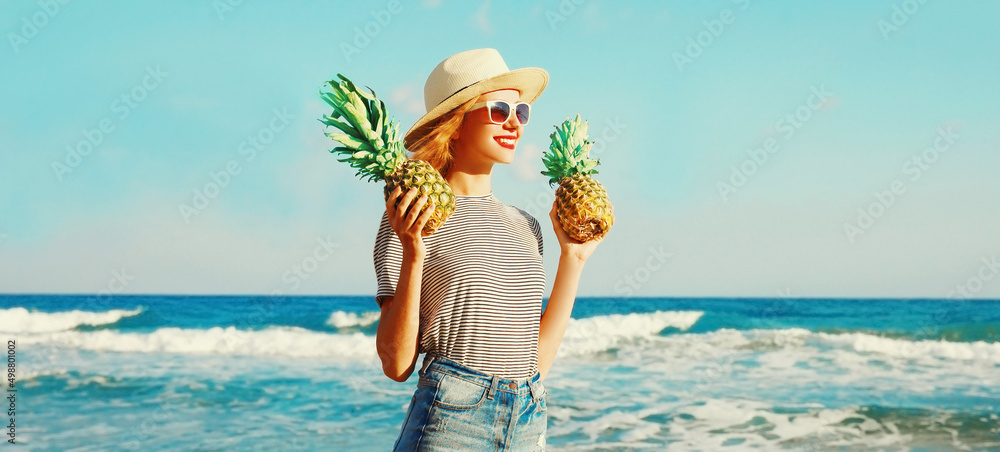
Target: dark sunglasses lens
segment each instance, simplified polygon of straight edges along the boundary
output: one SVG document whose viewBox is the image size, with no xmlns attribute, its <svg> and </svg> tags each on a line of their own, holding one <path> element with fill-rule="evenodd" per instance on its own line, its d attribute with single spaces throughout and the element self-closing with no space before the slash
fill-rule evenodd
<svg viewBox="0 0 1000 452">
<path fill-rule="evenodd" d="M 493 105 L 489 110 L 491 121 L 498 124 L 502 124 L 508 120 L 510 111 L 510 106 L 506 103 L 498 102 L 493 104 Z"/>
<path fill-rule="evenodd" d="M 516 112 L 519 123 L 523 125 L 528 123 L 530 112 L 530 105 L 522 103 L 516 106 Z"/>
</svg>

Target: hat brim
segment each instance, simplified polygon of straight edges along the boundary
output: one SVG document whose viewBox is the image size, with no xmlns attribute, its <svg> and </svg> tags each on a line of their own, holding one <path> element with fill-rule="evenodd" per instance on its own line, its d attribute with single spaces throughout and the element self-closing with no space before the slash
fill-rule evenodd
<svg viewBox="0 0 1000 452">
<path fill-rule="evenodd" d="M 531 67 L 518 69 L 503 73 L 477 82 L 458 91 L 440 103 L 420 118 L 408 131 L 405 136 L 404 141 L 409 143 L 412 135 L 415 131 L 464 103 L 485 93 L 505 89 L 513 89 L 519 91 L 521 102 L 533 103 L 539 97 L 546 87 L 550 76 L 544 69 Z"/>
</svg>

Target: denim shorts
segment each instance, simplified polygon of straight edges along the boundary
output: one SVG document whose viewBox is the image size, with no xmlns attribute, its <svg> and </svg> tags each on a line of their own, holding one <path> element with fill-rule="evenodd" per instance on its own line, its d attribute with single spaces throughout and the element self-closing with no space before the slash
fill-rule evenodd
<svg viewBox="0 0 1000 452">
<path fill-rule="evenodd" d="M 545 451 L 546 413 L 546 393 L 538 372 L 528 379 L 503 379 L 473 370 L 446 359 L 427 354 L 420 370 L 417 389 L 411 401 L 399 436 L 393 450 L 398 451 Z"/>
</svg>

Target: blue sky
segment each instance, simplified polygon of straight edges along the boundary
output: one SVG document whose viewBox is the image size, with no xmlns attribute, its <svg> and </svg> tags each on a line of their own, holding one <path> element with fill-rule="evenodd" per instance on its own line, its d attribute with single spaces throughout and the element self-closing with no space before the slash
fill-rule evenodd
<svg viewBox="0 0 1000 452">
<path fill-rule="evenodd" d="M 73 2 L 0 1 L 0 176 L 0 292 L 28 292 L 372 294 L 376 288 L 370 255 L 383 205 L 380 184 L 362 182 L 327 152 L 333 146 L 317 120 L 327 109 L 316 94 L 322 83 L 339 72 L 375 89 L 406 129 L 423 113 L 422 88 L 427 74 L 444 57 L 471 48 L 496 47 L 512 68 L 538 66 L 552 75 L 512 165 L 495 167 L 492 190 L 499 199 L 541 217 L 546 241 L 546 267 L 551 282 L 559 255 L 547 214 L 553 191 L 538 172 L 552 126 L 577 113 L 588 119 L 604 182 L 616 208 L 616 225 L 587 266 L 579 293 L 592 296 L 1000 297 L 997 169 L 1000 165 L 1000 4 L 993 2 L 761 2 L 757 1 L 651 2 L 545 1 L 540 3 L 428 1 L 368 2 Z M 181 205 L 198 206 L 197 214 L 182 214 Z"/>
</svg>

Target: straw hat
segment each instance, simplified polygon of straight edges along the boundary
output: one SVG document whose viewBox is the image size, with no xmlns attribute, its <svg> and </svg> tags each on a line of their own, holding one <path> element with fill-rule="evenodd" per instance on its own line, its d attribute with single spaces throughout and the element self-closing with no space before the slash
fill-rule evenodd
<svg viewBox="0 0 1000 452">
<path fill-rule="evenodd" d="M 534 102 L 544 90 L 548 82 L 548 72 L 539 68 L 526 68 L 510 70 L 497 50 L 488 48 L 465 51 L 451 56 L 439 64 L 429 75 L 424 88 L 424 97 L 427 113 L 416 122 L 407 132 L 405 141 L 409 142 L 411 134 L 417 129 L 464 103 L 485 93 L 502 89 L 514 89 L 520 92 L 520 100 L 529 103 Z"/>
</svg>

